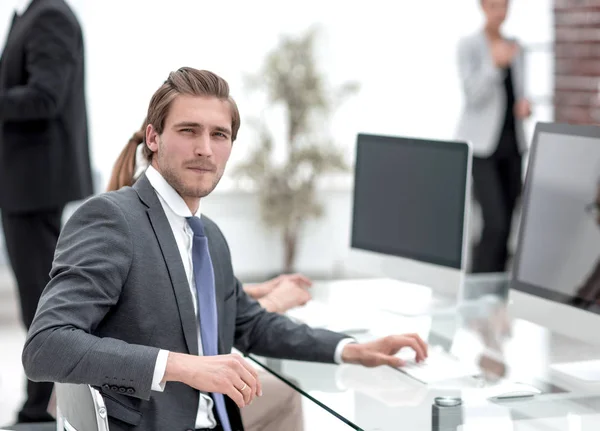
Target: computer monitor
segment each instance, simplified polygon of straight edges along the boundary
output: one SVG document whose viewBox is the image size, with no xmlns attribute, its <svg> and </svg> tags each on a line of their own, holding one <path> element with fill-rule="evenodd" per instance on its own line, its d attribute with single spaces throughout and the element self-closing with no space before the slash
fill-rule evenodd
<svg viewBox="0 0 600 431">
<path fill-rule="evenodd" d="M 532 144 L 523 195 L 522 217 L 518 243 L 510 283 L 509 308 L 511 315 L 537 323 L 553 331 L 577 339 L 600 345 L 600 246 L 600 127 L 540 123 L 536 127 Z M 600 362 L 597 376 L 600 381 Z"/>
<path fill-rule="evenodd" d="M 386 277 L 430 289 L 433 296 L 456 300 L 465 272 L 468 243 L 468 209 L 470 200 L 471 148 L 468 142 L 445 141 L 366 134 L 359 134 L 357 138 L 351 235 L 351 252 L 349 258 L 353 272 L 367 276 Z M 388 297 L 390 304 L 395 301 Z M 419 294 L 416 290 L 412 298 Z"/>
</svg>

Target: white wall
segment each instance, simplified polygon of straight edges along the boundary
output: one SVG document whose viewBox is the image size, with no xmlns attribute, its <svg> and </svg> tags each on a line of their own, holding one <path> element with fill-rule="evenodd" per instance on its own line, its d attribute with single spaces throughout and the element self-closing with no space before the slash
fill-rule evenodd
<svg viewBox="0 0 600 431">
<path fill-rule="evenodd" d="M 462 103 L 455 62 L 456 45 L 460 37 L 480 27 L 479 0 L 373 1 L 355 2 L 305 0 L 296 2 L 268 0 L 222 0 L 215 2 L 192 0 L 147 1 L 139 0 L 68 0 L 80 17 L 84 28 L 87 48 L 88 99 L 94 164 L 108 177 L 113 161 L 131 134 L 140 126 L 152 93 L 165 79 L 169 71 L 185 65 L 214 70 L 229 81 L 244 118 L 261 115 L 264 106 L 243 88 L 243 77 L 258 70 L 267 51 L 277 44 L 279 35 L 300 31 L 315 23 L 320 23 L 324 31 L 320 51 L 322 68 L 334 85 L 352 79 L 361 83 L 361 91 L 337 113 L 332 124 L 333 137 L 352 155 L 356 135 L 358 131 L 451 139 Z M 212 199 L 223 203 L 209 207 L 231 241 L 236 265 L 250 272 L 265 272 L 275 268 L 274 262 L 282 262 L 280 245 L 274 233 L 260 236 L 262 251 L 250 250 L 248 233 L 263 229 L 259 224 L 254 201 L 247 195 L 232 200 L 218 195 L 232 188 L 226 178 Z M 304 246 L 320 252 L 302 250 L 298 267 L 310 272 L 332 267 L 346 245 L 348 201 L 338 208 L 336 198 L 330 198 L 328 218 L 321 224 L 308 227 Z M 526 44 L 551 41 L 551 0 L 514 0 L 506 31 L 517 36 Z M 533 55 L 529 86 L 533 94 L 548 95 L 552 87 L 550 55 Z M 243 124 L 230 163 L 234 164 L 243 158 L 252 142 L 252 134 Z M 10 0 L 0 3 L 0 38 L 6 33 L 11 14 Z M 551 110 L 538 108 L 537 118 L 551 119 Z M 279 136 L 283 130 L 279 121 L 272 121 L 273 128 Z M 247 203 L 234 217 L 228 209 Z M 270 113 L 268 118 L 278 118 L 277 114 Z M 314 249 L 313 244 L 324 244 Z"/>
<path fill-rule="evenodd" d="M 236 272 L 241 279 L 256 279 L 280 271 L 283 266 L 283 246 L 278 233 L 263 226 L 260 220 L 257 199 L 253 193 L 233 191 L 225 193 L 215 194 L 204 201 L 202 211 L 218 222 L 229 243 Z M 351 193 L 347 190 L 329 190 L 319 195 L 325 204 L 325 216 L 321 220 L 309 222 L 305 227 L 298 250 L 297 263 L 297 270 L 320 277 L 339 276 L 344 270 L 343 266 L 348 250 L 351 213 Z"/>
</svg>

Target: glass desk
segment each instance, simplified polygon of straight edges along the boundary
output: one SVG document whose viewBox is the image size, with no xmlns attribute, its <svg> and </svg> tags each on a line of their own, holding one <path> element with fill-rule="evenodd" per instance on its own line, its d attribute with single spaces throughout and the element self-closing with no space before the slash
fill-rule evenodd
<svg viewBox="0 0 600 431">
<path fill-rule="evenodd" d="M 600 346 L 591 346 L 557 335 L 527 321 L 509 319 L 504 300 L 505 289 L 485 286 L 475 278 L 470 286 L 483 295 L 471 304 L 445 313 L 408 317 L 382 311 L 369 298 L 385 297 L 385 292 L 378 292 L 376 287 L 349 285 L 341 281 L 316 283 L 312 289 L 313 299 L 333 310 L 353 310 L 359 320 L 368 324 L 368 331 L 351 335 L 359 341 L 366 341 L 390 334 L 416 332 L 432 346 L 445 351 L 462 362 L 474 365 L 478 371 L 475 375 L 425 385 L 400 370 L 385 366 L 373 368 L 345 364 L 337 365 L 271 359 L 252 355 L 248 357 L 290 385 L 321 408 L 340 420 L 340 430 L 347 429 L 374 431 L 411 430 L 577 430 L 600 430 L 600 386 L 567 379 L 551 371 L 551 365 L 560 362 L 600 358 Z M 490 390 L 517 382 L 532 385 L 542 393 L 531 397 L 499 400 L 489 397 Z"/>
</svg>

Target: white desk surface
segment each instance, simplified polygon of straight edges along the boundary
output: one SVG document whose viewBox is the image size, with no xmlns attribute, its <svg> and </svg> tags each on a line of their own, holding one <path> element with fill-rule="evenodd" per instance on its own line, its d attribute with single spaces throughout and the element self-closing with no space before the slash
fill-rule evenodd
<svg viewBox="0 0 600 431">
<path fill-rule="evenodd" d="M 386 294 L 354 283 L 318 282 L 312 289 L 313 298 L 326 306 L 364 311 L 370 327 L 368 332 L 355 335 L 359 341 L 372 339 L 392 333 L 416 332 L 431 344 L 439 344 L 463 362 L 476 364 L 482 371 L 479 379 L 468 378 L 425 386 L 391 367 L 366 368 L 352 365 L 336 365 L 256 358 L 275 374 L 288 381 L 306 396 L 316 401 L 349 424 L 349 429 L 378 430 L 382 431 L 399 429 L 432 430 L 431 408 L 434 398 L 440 396 L 459 396 L 464 400 L 463 414 L 467 431 L 486 418 L 492 418 L 492 422 L 515 424 L 529 421 L 528 429 L 577 430 L 600 429 L 596 426 L 600 409 L 600 386 L 564 379 L 550 372 L 550 365 L 559 362 L 600 358 L 600 347 L 591 346 L 551 333 L 544 328 L 523 320 L 509 321 L 502 302 L 486 302 L 476 308 L 439 316 L 405 317 L 374 309 L 368 299 Z M 478 388 L 521 381 L 542 389 L 543 394 L 532 399 L 498 403 L 487 400 Z M 568 427 L 564 428 L 556 417 L 569 417 Z M 543 426 L 549 421 L 555 424 L 554 429 Z M 538 428 L 532 428 L 536 419 L 539 424 Z M 575 422 L 584 426 L 573 428 Z"/>
</svg>

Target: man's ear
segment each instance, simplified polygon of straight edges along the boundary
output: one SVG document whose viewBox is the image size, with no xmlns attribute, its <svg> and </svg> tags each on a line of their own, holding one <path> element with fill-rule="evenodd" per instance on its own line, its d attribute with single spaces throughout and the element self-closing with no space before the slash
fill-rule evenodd
<svg viewBox="0 0 600 431">
<path fill-rule="evenodd" d="M 145 141 L 148 148 L 155 154 L 158 150 L 160 137 L 156 130 L 152 124 L 148 124 L 146 128 L 146 137 Z"/>
</svg>

